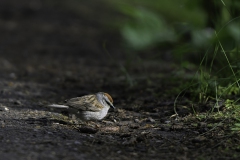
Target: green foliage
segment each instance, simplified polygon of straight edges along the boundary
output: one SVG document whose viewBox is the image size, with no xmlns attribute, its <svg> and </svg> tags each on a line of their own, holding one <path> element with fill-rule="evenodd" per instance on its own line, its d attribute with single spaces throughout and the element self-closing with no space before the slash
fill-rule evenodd
<svg viewBox="0 0 240 160">
<path fill-rule="evenodd" d="M 125 20 L 121 21 L 119 28 L 126 43 L 129 47 L 136 50 L 140 50 L 159 47 L 159 45 L 166 42 L 175 45 L 173 49 L 177 51 L 181 50 L 184 45 L 188 48 L 185 55 L 197 49 L 206 49 L 219 40 L 222 43 L 224 50 L 230 51 L 238 46 L 240 39 L 240 29 L 239 20 L 240 2 L 232 0 L 224 1 L 225 0 L 217 1 L 213 1 L 197 0 L 193 1 L 187 0 L 161 0 L 163 1 L 153 0 L 149 1 L 145 0 L 131 1 L 123 0 L 121 1 L 107 1 L 113 4 L 118 10 L 126 16 Z M 216 36 L 214 32 L 218 33 L 216 38 Z"/>
<path fill-rule="evenodd" d="M 140 49 L 146 48 L 148 46 L 153 46 L 157 44 L 157 43 L 164 42 L 168 41 L 173 42 L 176 40 L 176 36 L 175 36 L 173 28 L 169 27 L 166 23 L 164 19 L 146 10 L 142 9 L 133 9 L 131 16 L 134 18 L 134 21 L 131 21 L 123 26 L 122 30 L 122 34 L 123 36 L 126 40 L 133 48 Z"/>
<path fill-rule="evenodd" d="M 237 103 L 238 102 L 231 99 L 228 99 L 224 101 L 224 111 L 220 113 L 225 114 L 223 115 L 227 117 L 225 118 L 232 118 L 237 120 L 240 115 L 240 105 Z"/>
<path fill-rule="evenodd" d="M 231 128 L 232 131 L 240 131 L 240 123 L 236 123 L 235 122 L 234 127 Z"/>
<path fill-rule="evenodd" d="M 226 97 L 224 96 L 237 95 L 240 93 L 240 89 L 235 83 L 233 84 L 229 84 L 226 86 L 219 86 L 221 85 L 217 86 L 218 88 L 218 95 L 221 96 Z"/>
<path fill-rule="evenodd" d="M 199 0 L 192 1 L 188 0 L 153 0 L 149 1 L 145 0 L 130 1 L 124 0 L 119 1 L 107 1 L 114 5 L 121 14 L 125 15 L 125 19 L 121 20 L 121 24 L 119 28 L 125 42 L 131 50 L 140 51 L 152 49 L 160 49 L 156 54 L 161 54 L 161 46 L 168 44 L 171 54 L 173 54 L 174 60 L 181 63 L 182 67 L 192 65 L 190 64 L 200 65 L 195 75 L 188 76 L 184 73 L 181 78 L 185 83 L 186 88 L 182 89 L 177 97 L 177 99 L 189 92 L 192 100 L 202 103 L 208 102 L 210 97 L 214 98 L 218 103 L 219 99 L 236 98 L 240 93 L 240 87 L 239 83 L 240 75 L 240 65 L 239 61 L 240 57 L 239 51 L 240 43 L 240 1 L 232 0 L 215 0 L 213 1 Z"/>
</svg>

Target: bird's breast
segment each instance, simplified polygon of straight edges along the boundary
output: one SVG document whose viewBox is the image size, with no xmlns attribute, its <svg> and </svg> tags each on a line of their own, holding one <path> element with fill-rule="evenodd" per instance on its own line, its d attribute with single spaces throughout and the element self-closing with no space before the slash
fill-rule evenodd
<svg viewBox="0 0 240 160">
<path fill-rule="evenodd" d="M 83 119 L 88 120 L 101 120 L 102 119 L 107 115 L 109 108 L 104 108 L 100 111 L 96 112 L 88 111 L 84 111 L 84 112 L 82 116 Z"/>
</svg>

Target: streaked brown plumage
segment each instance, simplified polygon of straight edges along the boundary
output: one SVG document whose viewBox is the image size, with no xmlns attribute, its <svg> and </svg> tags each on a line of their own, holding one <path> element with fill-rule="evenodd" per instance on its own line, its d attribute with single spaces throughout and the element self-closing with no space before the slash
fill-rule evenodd
<svg viewBox="0 0 240 160">
<path fill-rule="evenodd" d="M 77 117 L 83 120 L 100 120 L 104 118 L 107 114 L 110 107 L 112 107 L 114 108 L 113 104 L 113 100 L 111 96 L 109 94 L 102 92 L 98 92 L 98 93 L 90 95 L 88 95 L 80 97 L 72 98 L 66 101 L 64 105 L 60 105 L 56 104 L 49 105 L 49 107 L 57 108 L 62 109 L 67 109 L 69 113 L 75 114 Z"/>
</svg>

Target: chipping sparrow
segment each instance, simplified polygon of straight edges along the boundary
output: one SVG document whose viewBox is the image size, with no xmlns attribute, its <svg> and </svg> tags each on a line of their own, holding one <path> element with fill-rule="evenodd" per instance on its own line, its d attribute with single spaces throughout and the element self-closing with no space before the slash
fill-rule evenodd
<svg viewBox="0 0 240 160">
<path fill-rule="evenodd" d="M 64 105 L 54 104 L 48 105 L 49 107 L 61 109 L 65 109 L 70 113 L 74 114 L 79 118 L 86 121 L 91 120 L 100 120 L 104 118 L 107 114 L 110 107 L 114 108 L 113 104 L 113 100 L 111 96 L 107 93 L 101 92 L 97 92 L 99 93 L 88 95 L 87 95 L 80 97 L 72 98 L 68 100 L 66 100 Z"/>
</svg>

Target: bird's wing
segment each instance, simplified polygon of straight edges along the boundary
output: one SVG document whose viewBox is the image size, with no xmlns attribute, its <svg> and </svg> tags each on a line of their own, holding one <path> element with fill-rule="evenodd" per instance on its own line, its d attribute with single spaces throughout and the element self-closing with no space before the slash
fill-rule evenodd
<svg viewBox="0 0 240 160">
<path fill-rule="evenodd" d="M 92 111 L 96 112 L 101 110 L 103 107 L 97 100 L 97 99 L 96 95 L 87 95 L 85 96 L 79 97 L 68 99 L 70 100 L 66 100 L 66 105 L 67 105 L 71 108 L 72 108 L 82 111 Z"/>
</svg>

